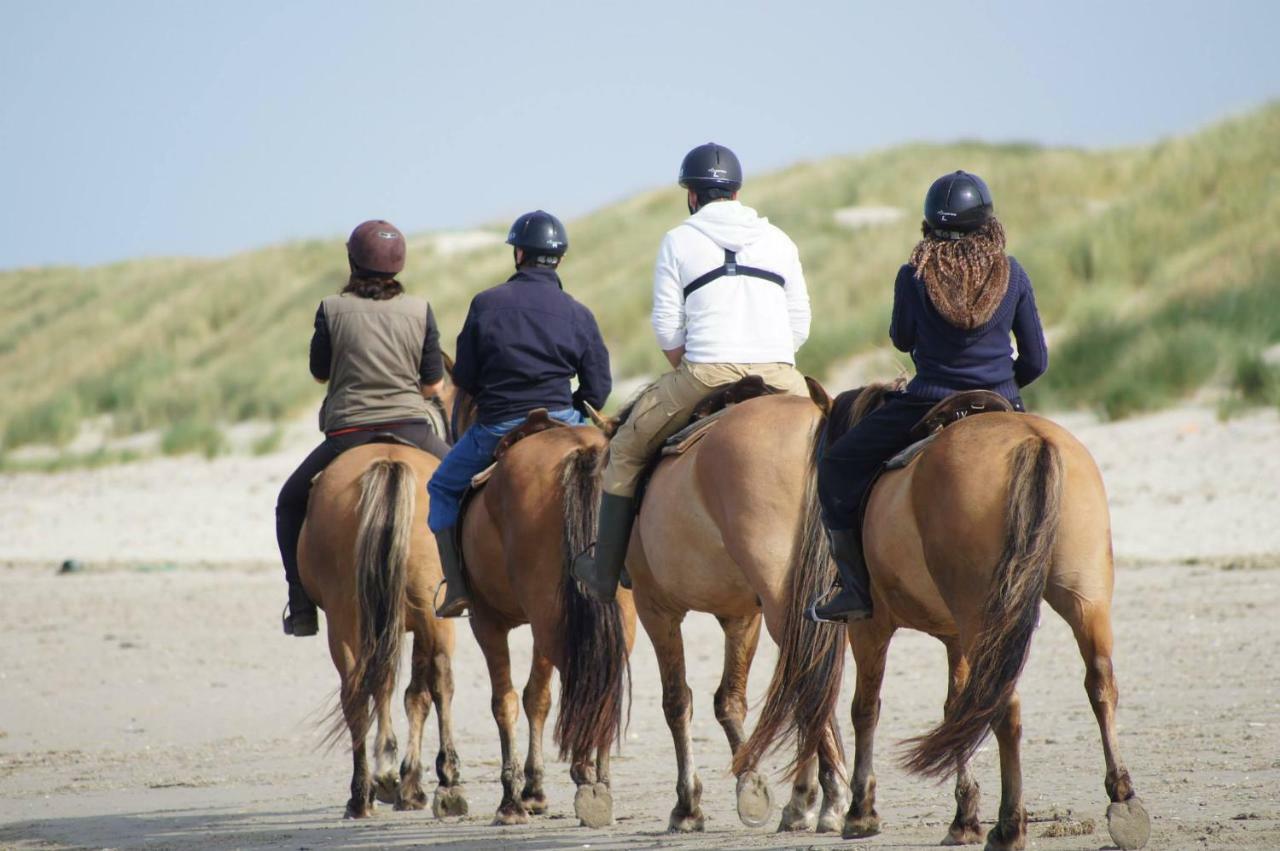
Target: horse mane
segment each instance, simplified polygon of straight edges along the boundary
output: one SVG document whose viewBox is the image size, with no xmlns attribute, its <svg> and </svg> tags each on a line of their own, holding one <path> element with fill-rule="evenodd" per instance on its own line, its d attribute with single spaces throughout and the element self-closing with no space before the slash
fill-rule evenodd
<svg viewBox="0 0 1280 851">
<path fill-rule="evenodd" d="M 877 409 L 883 404 L 885 396 L 890 392 L 901 391 L 906 385 L 905 377 L 900 376 L 888 382 L 877 382 L 843 392 L 837 395 L 834 401 L 828 418 L 826 439 L 827 445 L 834 443 L 869 413 Z"/>
</svg>

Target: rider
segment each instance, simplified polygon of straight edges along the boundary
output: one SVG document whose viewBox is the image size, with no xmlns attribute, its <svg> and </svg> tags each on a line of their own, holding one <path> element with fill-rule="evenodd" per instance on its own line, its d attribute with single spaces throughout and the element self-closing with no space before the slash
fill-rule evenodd
<svg viewBox="0 0 1280 851">
<path fill-rule="evenodd" d="M 281 488 L 276 507 L 276 533 L 288 583 L 288 605 L 283 621 L 284 633 L 300 637 L 316 634 L 318 628 L 316 607 L 306 594 L 298 578 L 297 549 L 312 480 L 345 450 L 370 442 L 379 434 L 390 432 L 442 458 L 448 445 L 431 429 L 428 398 L 436 395 L 442 387 L 443 371 L 436 321 L 427 301 L 406 294 L 396 276 L 403 270 L 406 250 L 404 235 L 393 225 L 380 219 L 360 223 L 347 242 L 350 277 L 341 293 L 324 298 L 316 313 L 310 349 L 310 371 L 316 380 L 329 386 L 318 417 L 326 439 L 307 457 Z"/>
<path fill-rule="evenodd" d="M 610 442 L 594 556 L 584 552 L 573 563 L 572 574 L 596 598 L 607 601 L 614 598 L 632 528 L 636 487 L 649 457 L 664 440 L 684 425 L 696 404 L 712 390 L 754 373 L 775 389 L 807 396 L 806 381 L 794 366 L 795 354 L 809 334 L 810 306 L 798 250 L 783 231 L 737 200 L 744 176 L 736 155 L 724 146 L 709 142 L 690 151 L 682 162 L 678 183 L 686 189 L 690 216 L 664 236 L 655 265 L 652 323 L 659 344 L 674 370 L 663 375 L 638 398 Z"/>
<path fill-rule="evenodd" d="M 435 535 L 446 582 L 446 598 L 435 614 L 440 617 L 459 617 L 470 605 L 461 567 L 460 552 L 455 530 L 461 498 L 473 476 L 491 463 L 493 451 L 502 436 L 523 422 L 530 411 L 545 407 L 553 418 L 572 424 L 581 423 L 585 406 L 602 407 L 612 387 L 609 358 L 593 313 L 566 293 L 556 270 L 569 245 L 566 230 L 558 218 L 538 209 L 520 216 L 512 225 L 506 241 L 512 245 L 516 271 L 506 282 L 481 292 L 473 300 L 458 339 L 452 382 L 475 399 L 479 419 L 462 435 L 429 482 L 429 527 Z M 571 392 L 570 379 L 577 374 L 578 389 Z"/>
<path fill-rule="evenodd" d="M 818 489 L 840 579 L 840 591 L 827 602 L 811 606 L 811 615 L 818 620 L 849 621 L 871 617 L 870 580 L 861 545 L 861 503 L 881 464 L 912 443 L 908 433 L 933 405 L 954 392 L 981 389 L 997 392 L 1023 411 L 1019 392 L 1047 369 L 1048 354 L 1030 280 L 1020 264 L 1005 252 L 1005 232 L 994 214 L 990 190 L 979 176 L 958 170 L 933 182 L 924 202 L 923 236 L 897 274 L 890 330 L 891 341 L 900 350 L 911 354 L 917 373 L 904 390 L 887 393 L 883 406 L 870 413 L 826 450 L 819 467 Z M 1011 332 L 1019 348 L 1015 358 L 1010 344 Z"/>
</svg>

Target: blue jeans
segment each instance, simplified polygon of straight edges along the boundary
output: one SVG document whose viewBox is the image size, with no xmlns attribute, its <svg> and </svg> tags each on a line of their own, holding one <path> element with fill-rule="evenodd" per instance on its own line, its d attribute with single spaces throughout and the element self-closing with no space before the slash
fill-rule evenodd
<svg viewBox="0 0 1280 851">
<path fill-rule="evenodd" d="M 428 526 L 434 534 L 457 523 L 461 498 L 473 477 L 491 464 L 494 450 L 502 437 L 525 421 L 525 416 L 493 424 L 476 424 L 467 429 L 444 459 L 427 485 L 429 499 Z M 549 413 L 552 418 L 573 425 L 581 424 L 583 420 L 577 411 L 571 408 Z"/>
</svg>

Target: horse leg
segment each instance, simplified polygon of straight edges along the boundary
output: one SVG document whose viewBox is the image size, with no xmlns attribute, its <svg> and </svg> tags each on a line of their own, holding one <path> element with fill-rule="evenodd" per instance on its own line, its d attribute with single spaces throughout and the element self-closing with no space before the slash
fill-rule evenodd
<svg viewBox="0 0 1280 851">
<path fill-rule="evenodd" d="M 758 645 L 762 619 L 757 611 L 748 616 L 736 618 L 717 618 L 725 633 L 725 654 L 721 681 L 714 695 L 715 717 L 725 731 L 732 755 L 736 755 L 745 738 L 744 725 L 747 712 L 746 690 L 750 667 Z M 740 820 L 748 827 L 760 827 L 767 820 L 773 807 L 767 779 L 756 771 L 748 771 L 737 777 L 737 809 Z"/>
<path fill-rule="evenodd" d="M 544 774 L 543 745 L 544 725 L 551 705 L 550 684 L 553 666 L 549 657 L 535 650 L 530 675 L 523 693 L 523 704 L 529 725 L 529 745 L 524 771 L 524 786 L 520 797 L 527 811 L 533 814 L 546 813 L 547 805 L 543 784 Z"/>
<path fill-rule="evenodd" d="M 1108 827 L 1112 839 L 1120 849 L 1142 848 L 1147 842 L 1150 832 L 1150 819 L 1140 799 L 1136 797 L 1129 773 L 1119 754 L 1115 715 L 1119 696 L 1112 665 L 1113 636 L 1108 603 L 1093 603 L 1082 610 L 1071 606 L 1055 607 L 1072 627 L 1086 668 L 1085 687 L 1100 730 L 1106 769 L 1104 785 L 1111 803 L 1107 811 Z"/>
<path fill-rule="evenodd" d="M 673 832 L 703 831 L 705 822 L 700 806 L 702 787 L 694 766 L 689 726 L 692 715 L 691 691 L 687 684 L 681 625 L 682 616 L 645 604 L 638 600 L 638 612 L 654 646 L 661 676 L 664 714 L 672 734 L 677 763 L 677 802 L 670 815 L 669 830 Z"/>
<path fill-rule="evenodd" d="M 351 690 L 358 686 L 351 680 L 355 662 L 352 643 L 344 642 L 341 636 L 349 634 L 354 638 L 354 629 L 346 630 L 340 616 L 330 617 L 328 631 L 331 657 L 339 673 L 341 682 L 340 695 L 341 709 L 351 737 L 353 772 L 350 786 L 351 796 L 346 806 L 344 817 L 352 819 L 370 817 L 373 807 L 373 792 L 366 750 L 366 736 L 361 731 L 367 730 L 367 705 L 354 703 L 350 698 Z"/>
<path fill-rule="evenodd" d="M 820 756 L 818 762 L 818 774 L 819 784 L 823 792 L 823 798 L 816 829 L 818 833 L 836 832 L 842 829 L 844 811 L 848 798 L 843 766 L 830 762 L 824 757 Z"/>
<path fill-rule="evenodd" d="M 1026 831 L 1027 819 L 1023 801 L 1020 756 L 1020 739 L 1022 731 L 1020 713 L 1020 699 L 1016 690 L 992 725 L 999 747 L 1001 778 L 1001 798 L 998 816 L 995 826 L 988 832 L 986 846 L 987 851 L 1008 851 L 1026 848 Z"/>
<path fill-rule="evenodd" d="M 979 786 L 970 769 L 969 761 L 958 757 L 956 761 L 956 782 L 955 787 L 956 813 L 947 835 L 940 844 L 951 846 L 977 843 L 983 839 L 978 817 L 980 798 Z M 968 662 L 957 640 L 953 638 L 944 640 L 947 650 L 949 670 L 948 692 L 944 706 L 944 715 L 951 710 L 956 695 L 963 687 L 969 672 Z"/>
<path fill-rule="evenodd" d="M 816 826 L 819 785 L 819 765 L 817 757 L 812 757 L 802 766 L 798 767 L 793 783 L 791 798 L 783 810 L 778 828 L 779 832 L 810 830 Z"/>
<path fill-rule="evenodd" d="M 501 751 L 501 779 L 503 795 L 495 816 L 494 824 L 510 825 L 527 823 L 530 818 L 519 796 L 518 781 L 523 779 L 523 772 L 514 749 L 516 728 L 519 712 L 519 701 L 512 683 L 507 629 L 492 623 L 482 615 L 475 614 L 471 619 L 473 632 L 484 653 L 491 681 L 491 707 L 499 732 Z"/>
<path fill-rule="evenodd" d="M 391 695 L 389 691 L 379 695 L 376 701 L 376 733 L 374 745 L 374 789 L 377 800 L 388 805 L 397 802 L 399 781 L 397 759 L 398 743 L 395 735 L 391 714 Z"/>
<path fill-rule="evenodd" d="M 438 818 L 449 816 L 465 816 L 469 809 L 461 781 L 460 761 L 454 744 L 452 706 L 454 691 L 451 663 L 451 644 L 438 634 L 426 656 L 427 687 L 436 709 L 439 743 L 436 765 L 438 784 L 432 803 L 433 814 Z"/>
<path fill-rule="evenodd" d="M 403 761 L 400 768 L 400 781 L 395 810 L 420 810 L 426 807 L 426 795 L 422 788 L 422 770 L 421 757 L 423 729 L 431 708 L 432 696 L 427 684 L 430 659 L 422 634 L 415 631 L 411 662 L 411 677 L 404 694 L 404 705 L 409 727 L 409 736 Z"/>
<path fill-rule="evenodd" d="M 855 690 L 851 712 L 854 731 L 854 771 L 850 785 L 851 801 L 842 830 L 843 838 L 863 838 L 880 833 L 880 820 L 875 807 L 876 781 L 873 764 L 874 738 L 880 710 L 880 694 L 886 665 L 888 646 L 894 630 L 873 620 L 850 623 L 848 630 L 856 668 Z"/>
</svg>

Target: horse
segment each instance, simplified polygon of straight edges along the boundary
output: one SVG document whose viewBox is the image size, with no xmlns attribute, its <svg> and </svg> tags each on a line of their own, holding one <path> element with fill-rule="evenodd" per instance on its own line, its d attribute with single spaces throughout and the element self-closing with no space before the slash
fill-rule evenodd
<svg viewBox="0 0 1280 851">
<path fill-rule="evenodd" d="M 1143 847 L 1151 824 L 1118 751 L 1115 718 L 1118 692 L 1112 666 L 1113 636 L 1110 618 L 1113 572 L 1109 511 L 1101 474 L 1086 448 L 1061 426 L 1035 414 L 994 412 L 968 417 L 946 428 L 903 469 L 886 472 L 872 488 L 864 516 L 864 547 L 873 593 L 873 616 L 846 627 L 858 672 L 851 712 L 855 735 L 852 799 L 842 832 L 847 839 L 879 833 L 872 757 L 888 644 L 897 628 L 914 628 L 938 638 L 948 651 L 949 675 L 943 721 L 925 735 L 909 740 L 903 767 L 924 777 L 943 778 L 955 772 L 957 810 L 942 844 L 965 844 L 980 841 L 978 788 L 968 763 L 990 729 L 998 739 L 1002 794 L 996 823 L 986 836 L 988 849 L 1025 848 L 1026 830 L 1019 745 L 1021 726 L 1017 681 L 1026 662 L 1042 599 L 1071 626 L 1086 667 L 1084 686 L 1100 729 L 1106 769 L 1104 786 L 1111 802 L 1107 814 L 1112 840 L 1121 848 Z M 834 441 L 898 385 L 877 384 L 839 395 L 826 426 L 826 440 Z M 786 727 L 760 727 L 743 752 L 749 765 Z M 821 720 L 796 716 L 794 732 L 809 738 L 821 729 Z M 772 688 L 765 702 L 787 699 Z"/>
<path fill-rule="evenodd" d="M 568 575 L 572 558 L 587 547 L 595 533 L 605 438 L 595 426 L 565 426 L 531 434 L 506 448 L 487 482 L 472 496 L 461 523 L 461 544 L 471 602 L 471 629 L 485 657 L 492 688 L 491 706 L 500 738 L 502 798 L 493 823 L 505 825 L 527 823 L 530 814 L 546 813 L 548 806 L 544 789 L 543 734 L 551 703 L 552 669 L 560 671 L 559 711 L 554 736 L 577 789 L 573 806 L 582 826 L 603 827 L 613 822 L 609 751 L 620 736 L 631 649 L 635 633 L 635 612 L 627 593 L 610 604 L 597 603 L 581 591 Z M 531 669 L 522 697 L 529 724 L 528 754 L 522 770 L 514 743 L 519 707 L 512 680 L 508 633 L 526 622 L 531 628 L 534 649 Z M 460 394 L 455 406 L 454 433 L 460 433 L 474 416 L 474 407 Z"/>
<path fill-rule="evenodd" d="M 371 816 L 375 799 L 403 811 L 425 808 L 421 763 L 422 731 L 433 702 L 437 713 L 440 745 L 436 761 L 438 784 L 431 803 L 436 817 L 466 814 L 468 808 L 454 742 L 451 703 L 454 689 L 451 667 L 454 638 L 453 623 L 435 618 L 432 597 L 443 578 L 436 546 L 427 528 L 425 485 L 440 462 L 419 448 L 392 443 L 370 443 L 345 451 L 318 477 L 312 489 L 299 544 L 299 576 L 309 596 L 324 611 L 329 650 L 340 679 L 339 695 L 327 741 L 337 742 L 345 725 L 351 739 L 353 767 L 350 797 L 344 814 L 348 819 Z M 397 773 L 397 742 L 391 720 L 390 699 L 396 687 L 404 633 L 413 633 L 410 680 L 403 698 L 409 724 L 408 748 Z M 376 716 L 375 767 L 371 777 L 366 747 L 371 707 Z M 452 388 L 447 384 L 441 410 L 448 411 Z"/>
<path fill-rule="evenodd" d="M 663 457 L 652 471 L 633 529 L 626 560 L 638 615 L 654 646 L 661 675 L 664 713 L 674 741 L 677 761 L 677 800 L 669 819 L 669 831 L 703 831 L 702 784 L 694 765 L 690 734 L 693 701 L 686 681 L 681 622 L 690 610 L 715 614 L 725 633 L 723 676 L 714 696 L 714 714 L 726 733 L 732 757 L 737 755 L 745 740 L 746 692 L 749 669 L 758 644 L 762 621 L 783 650 L 780 660 L 794 661 L 804 671 L 789 670 L 790 697 L 797 709 L 829 720 L 797 754 L 791 797 L 782 814 L 778 830 L 838 830 L 845 799 L 843 757 L 834 715 L 844 657 L 844 639 L 802 618 L 803 602 L 829 585 L 835 573 L 819 517 L 815 487 L 805 476 L 811 436 L 822 416 L 812 399 L 786 395 L 767 395 L 733 404 L 705 434 L 681 454 Z M 754 828 L 764 824 L 773 809 L 768 783 L 754 768 L 737 773 L 737 810 L 743 823 Z M 610 434 L 630 411 L 624 409 L 617 419 L 599 421 Z M 816 811 L 819 787 L 823 797 L 820 815 Z"/>
</svg>

